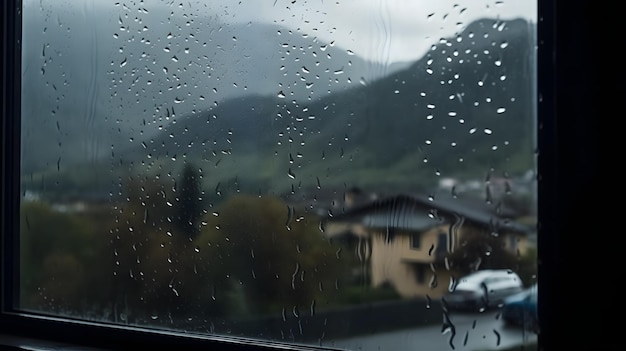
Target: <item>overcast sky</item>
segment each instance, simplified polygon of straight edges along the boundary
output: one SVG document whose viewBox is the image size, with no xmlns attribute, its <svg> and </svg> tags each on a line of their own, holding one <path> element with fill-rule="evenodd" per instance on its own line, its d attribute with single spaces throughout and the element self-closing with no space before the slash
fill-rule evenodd
<svg viewBox="0 0 626 351">
<path fill-rule="evenodd" d="M 419 59 L 438 38 L 452 36 L 474 20 L 484 17 L 504 19 L 523 18 L 536 22 L 537 2 L 532 0 L 295 0 L 272 0 L 250 1 L 216 0 L 218 1 L 207 1 L 208 11 L 219 14 L 221 20 L 229 22 L 263 22 L 280 24 L 295 30 L 300 28 L 302 32 L 316 36 L 327 42 L 335 41 L 337 45 L 350 50 L 363 57 L 375 61 L 386 63 Z"/>
<path fill-rule="evenodd" d="M 102 8 L 112 10 L 113 22 L 122 13 L 143 17 L 158 17 L 164 14 L 178 16 L 182 19 L 209 17 L 225 23 L 275 23 L 326 42 L 331 42 L 364 58 L 386 64 L 419 59 L 439 38 L 452 36 L 473 21 L 480 18 L 498 18 L 503 20 L 521 18 L 536 22 L 537 14 L 537 0 L 239 0 L 89 0 L 65 2 L 61 1 L 27 0 L 24 8 L 45 12 L 46 8 L 55 7 L 66 8 L 61 11 L 70 16 L 79 9 L 84 9 L 84 14 L 106 19 Z"/>
</svg>

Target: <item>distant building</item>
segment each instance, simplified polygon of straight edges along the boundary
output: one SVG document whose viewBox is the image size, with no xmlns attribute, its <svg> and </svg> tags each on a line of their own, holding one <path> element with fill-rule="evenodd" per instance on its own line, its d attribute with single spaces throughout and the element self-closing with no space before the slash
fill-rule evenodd
<svg viewBox="0 0 626 351">
<path fill-rule="evenodd" d="M 523 174 L 515 177 L 488 176 L 488 179 L 482 180 L 475 179 L 461 180 L 449 177 L 445 177 L 440 179 L 435 193 L 442 193 L 458 195 L 464 194 L 470 196 L 482 198 L 486 200 L 491 199 L 493 203 L 507 199 L 516 199 L 525 198 L 529 199 L 528 211 L 536 216 L 536 202 L 537 184 L 534 170 L 529 170 Z"/>
<path fill-rule="evenodd" d="M 26 201 L 32 202 L 33 201 L 40 201 L 41 199 L 41 195 L 38 193 L 34 191 L 29 190 L 25 190 L 23 196 L 23 200 Z"/>
<path fill-rule="evenodd" d="M 358 254 L 369 263 L 369 274 L 370 284 L 375 287 L 388 283 L 392 285 L 402 297 L 416 297 L 421 296 L 440 297 L 447 291 L 453 271 L 446 268 L 445 257 L 459 247 L 463 237 L 468 233 L 481 233 L 485 235 L 496 235 L 502 239 L 506 250 L 515 253 L 524 254 L 528 247 L 527 235 L 530 231 L 528 227 L 509 220 L 516 215 L 501 208 L 497 211 L 483 202 L 469 202 L 460 198 L 435 199 L 422 196 L 396 195 L 376 199 L 353 206 L 346 203 L 345 210 L 338 214 L 330 214 L 324 222 L 324 232 L 327 237 L 354 244 Z M 348 202 L 351 194 L 347 194 Z M 362 198 L 363 194 L 355 194 Z"/>
</svg>

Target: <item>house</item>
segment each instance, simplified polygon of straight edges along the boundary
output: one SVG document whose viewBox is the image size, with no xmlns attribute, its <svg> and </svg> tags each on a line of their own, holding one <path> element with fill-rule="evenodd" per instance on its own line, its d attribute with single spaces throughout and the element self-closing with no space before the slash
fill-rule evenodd
<svg viewBox="0 0 626 351">
<path fill-rule="evenodd" d="M 375 287 L 385 284 L 391 284 L 401 296 L 408 298 L 422 296 L 439 297 L 446 293 L 454 277 L 458 275 L 448 261 L 448 256 L 458 248 L 469 235 L 500 238 L 503 248 L 511 253 L 523 255 L 527 251 L 529 227 L 510 220 L 515 214 L 501 208 L 495 209 L 484 202 L 452 197 L 437 199 L 428 196 L 398 195 L 377 198 L 368 202 L 350 206 L 353 194 L 347 193 L 343 211 L 331 211 L 323 223 L 324 234 L 330 239 L 352 245 L 363 262 L 368 262 L 369 277 L 370 284 Z"/>
</svg>

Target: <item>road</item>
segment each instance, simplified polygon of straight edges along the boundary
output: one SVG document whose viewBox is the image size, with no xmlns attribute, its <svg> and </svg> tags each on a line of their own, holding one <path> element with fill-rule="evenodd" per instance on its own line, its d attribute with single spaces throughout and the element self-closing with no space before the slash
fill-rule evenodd
<svg viewBox="0 0 626 351">
<path fill-rule="evenodd" d="M 496 350 L 519 345 L 523 346 L 536 341 L 538 336 L 532 332 L 524 331 L 518 328 L 504 326 L 497 312 L 470 314 L 458 314 L 450 316 L 450 327 L 444 327 L 444 322 L 440 325 L 415 328 L 378 334 L 375 334 L 325 342 L 323 346 L 360 351 L 381 351 L 391 350 L 395 351 L 408 350 L 414 351 L 423 350 L 429 351 L 448 350 Z"/>
</svg>

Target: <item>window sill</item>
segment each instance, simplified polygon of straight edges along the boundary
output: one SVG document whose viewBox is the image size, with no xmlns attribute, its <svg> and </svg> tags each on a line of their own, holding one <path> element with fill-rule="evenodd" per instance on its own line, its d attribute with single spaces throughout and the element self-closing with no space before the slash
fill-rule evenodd
<svg viewBox="0 0 626 351">
<path fill-rule="evenodd" d="M 0 350 L 35 350 L 39 351 L 58 350 L 76 350 L 99 351 L 104 351 L 104 349 L 80 346 L 69 344 L 41 340 L 30 338 L 11 335 L 0 333 Z"/>
</svg>

